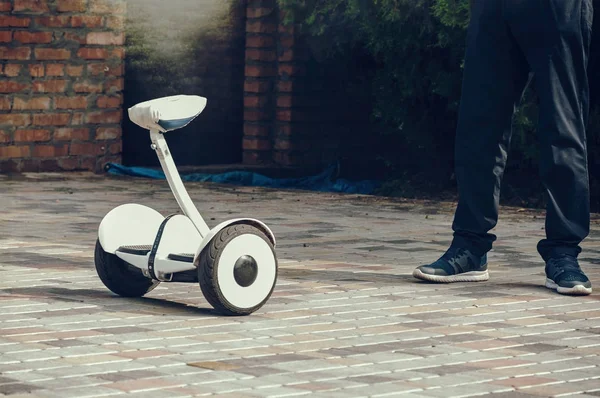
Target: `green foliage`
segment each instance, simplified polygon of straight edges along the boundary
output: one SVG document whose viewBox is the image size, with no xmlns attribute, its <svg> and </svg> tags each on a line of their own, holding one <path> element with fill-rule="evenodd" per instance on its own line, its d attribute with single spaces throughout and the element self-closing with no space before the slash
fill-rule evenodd
<svg viewBox="0 0 600 398">
<path fill-rule="evenodd" d="M 314 56 L 322 63 L 339 63 L 341 69 L 348 65 L 349 57 L 359 49 L 376 63 L 368 93 L 350 93 L 371 96 L 373 105 L 371 135 L 383 137 L 375 155 L 387 166 L 390 177 L 405 178 L 407 172 L 420 175 L 424 173 L 436 178 L 442 174 L 438 183 L 447 184 L 452 175 L 453 151 L 457 113 L 460 97 L 466 31 L 469 21 L 470 0 L 278 0 L 287 17 L 288 22 L 296 24 L 307 37 Z M 528 89 L 514 119 L 514 130 L 508 167 L 518 170 L 522 182 L 510 180 L 506 191 L 515 192 L 531 187 L 531 178 L 536 178 L 538 153 L 536 131 L 538 109 L 536 94 Z M 588 136 L 590 151 L 592 193 L 596 208 L 600 208 L 600 172 L 593 169 L 600 164 L 600 106 L 591 112 Z M 596 81 L 596 92 L 600 92 L 600 82 Z"/>
<path fill-rule="evenodd" d="M 469 11 L 468 0 L 279 0 L 280 6 L 287 11 L 288 20 L 299 25 L 307 35 L 312 51 L 318 59 L 331 62 L 358 48 L 367 52 L 377 65 L 369 94 L 374 100 L 373 119 L 376 134 L 392 137 L 396 147 L 406 148 L 406 152 L 399 157 L 397 153 L 380 153 L 387 165 L 402 167 L 425 159 L 446 165 L 451 162 L 451 151 L 447 150 L 452 144 L 454 133 L 453 120 L 459 103 L 462 59 L 464 52 L 464 29 L 468 22 Z M 398 164 L 398 158 L 402 159 L 402 165 Z"/>
</svg>

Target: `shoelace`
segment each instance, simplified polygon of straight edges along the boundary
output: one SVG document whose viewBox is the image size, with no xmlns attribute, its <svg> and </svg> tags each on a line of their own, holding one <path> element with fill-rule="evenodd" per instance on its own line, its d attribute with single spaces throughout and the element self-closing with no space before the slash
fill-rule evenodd
<svg viewBox="0 0 600 398">
<path fill-rule="evenodd" d="M 569 272 L 580 273 L 582 272 L 576 258 L 568 255 L 563 255 L 556 258 L 552 258 L 548 260 L 548 269 L 554 272 L 550 277 L 554 280 L 559 276 L 564 273 Z"/>
<path fill-rule="evenodd" d="M 444 259 L 448 261 L 453 259 L 463 257 L 461 256 L 467 255 L 465 248 L 451 247 L 446 252 L 443 256 Z"/>
</svg>

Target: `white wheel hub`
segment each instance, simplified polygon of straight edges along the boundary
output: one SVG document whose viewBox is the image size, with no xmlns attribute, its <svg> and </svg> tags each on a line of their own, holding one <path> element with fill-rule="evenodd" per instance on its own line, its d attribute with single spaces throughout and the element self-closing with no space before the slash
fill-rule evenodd
<svg viewBox="0 0 600 398">
<path fill-rule="evenodd" d="M 230 304 L 239 308 L 251 308 L 259 304 L 270 294 L 276 279 L 276 260 L 270 245 L 262 238 L 253 234 L 243 234 L 231 240 L 223 249 L 218 261 L 218 286 L 223 296 Z M 245 269 L 255 269 L 255 274 L 250 279 L 251 283 L 247 286 L 248 282 L 239 284 L 240 278 L 238 272 L 241 263 L 247 263 L 254 260 L 256 267 L 247 265 Z"/>
</svg>

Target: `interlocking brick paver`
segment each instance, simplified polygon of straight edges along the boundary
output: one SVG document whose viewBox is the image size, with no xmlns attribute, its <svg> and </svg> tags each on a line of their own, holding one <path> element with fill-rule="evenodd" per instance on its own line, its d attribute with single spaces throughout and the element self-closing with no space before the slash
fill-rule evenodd
<svg viewBox="0 0 600 398">
<path fill-rule="evenodd" d="M 127 299 L 114 296 L 99 282 L 92 260 L 98 225 L 105 213 L 119 204 L 135 202 L 155 207 L 164 215 L 178 210 L 165 181 L 106 177 L 87 174 L 46 174 L 0 178 L 0 394 L 23 398 L 126 396 L 149 398 L 210 396 L 237 397 L 299 396 L 348 397 L 372 396 L 455 397 L 489 394 L 496 398 L 565 395 L 600 396 L 600 295 L 566 298 L 543 288 L 543 264 L 534 247 L 543 235 L 543 212 L 503 209 L 496 233 L 499 238 L 489 257 L 491 280 L 485 283 L 438 285 L 419 282 L 410 277 L 413 267 L 436 259 L 450 242 L 453 203 L 445 203 L 193 183 L 185 183 L 210 225 L 239 215 L 259 218 L 268 223 L 278 237 L 279 282 L 268 304 L 249 317 L 219 317 L 210 308 L 196 284 L 162 284 L 143 299 Z M 596 286 L 600 284 L 600 216 L 594 215 L 589 238 L 583 243 L 582 265 Z"/>
</svg>

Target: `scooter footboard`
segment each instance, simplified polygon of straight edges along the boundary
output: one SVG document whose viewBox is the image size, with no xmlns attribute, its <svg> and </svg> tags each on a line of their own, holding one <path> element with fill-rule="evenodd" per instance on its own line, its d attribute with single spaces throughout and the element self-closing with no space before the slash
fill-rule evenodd
<svg viewBox="0 0 600 398">
<path fill-rule="evenodd" d="M 124 204 L 113 209 L 104 217 L 99 227 L 98 236 L 103 250 L 114 255 L 118 248 L 125 245 L 151 245 L 154 241 L 157 232 L 164 218 L 159 212 L 149 207 L 137 204 Z"/>
</svg>

